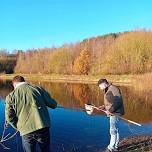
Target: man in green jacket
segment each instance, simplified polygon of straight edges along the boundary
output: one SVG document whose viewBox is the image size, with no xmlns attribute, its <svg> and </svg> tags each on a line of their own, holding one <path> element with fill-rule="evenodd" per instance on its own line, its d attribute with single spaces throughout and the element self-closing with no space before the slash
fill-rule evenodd
<svg viewBox="0 0 152 152">
<path fill-rule="evenodd" d="M 39 145 L 42 152 L 50 152 L 50 135 L 49 131 L 50 125 L 50 118 L 49 113 L 47 107 L 54 109 L 57 107 L 57 102 L 53 99 L 51 97 L 48 92 L 43 89 L 42 87 L 34 86 L 33 86 L 26 82 L 25 81 L 23 77 L 18 75 L 13 78 L 12 83 L 14 87 L 14 89 L 6 98 L 6 106 L 5 113 L 6 121 L 13 127 L 20 132 L 20 134 L 22 137 L 23 148 L 25 152 L 36 152 L 36 142 Z"/>
</svg>

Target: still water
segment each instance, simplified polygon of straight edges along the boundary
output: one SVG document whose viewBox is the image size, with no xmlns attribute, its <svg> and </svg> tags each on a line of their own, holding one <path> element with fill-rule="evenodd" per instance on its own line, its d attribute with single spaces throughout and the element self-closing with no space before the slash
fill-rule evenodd
<svg viewBox="0 0 152 152">
<path fill-rule="evenodd" d="M 78 84 L 61 83 L 41 82 L 30 82 L 34 85 L 39 85 L 45 88 L 58 103 L 61 107 L 54 110 L 50 109 L 49 110 L 52 122 L 51 131 L 51 144 L 52 152 L 98 152 L 103 150 L 101 149 L 105 149 L 109 142 L 109 118 L 102 113 L 96 112 L 92 115 L 87 115 L 84 110 L 84 104 L 89 101 L 97 106 L 103 105 L 103 94 L 96 85 Z M 136 90 L 132 87 L 124 87 L 120 86 L 123 95 L 124 101 L 125 111 L 126 113 L 124 117 L 140 123 L 142 124 L 142 127 L 135 126 L 127 123 L 123 121 L 120 121 L 120 133 L 121 139 L 129 136 L 145 134 L 152 134 L 152 109 L 151 94 L 151 90 L 139 91 L 141 90 Z M 6 95 L 13 89 L 9 81 L 0 81 L 0 113 L 1 117 L 0 122 L 0 136 L 2 135 L 3 129 L 4 120 L 5 100 Z M 4 150 L 0 144 L 0 152 L 6 151 L 11 152 L 22 152 L 21 139 L 19 135 L 10 140 L 4 143 L 11 150 Z M 14 130 L 10 127 L 6 130 L 6 134 L 10 133 L 13 134 Z"/>
</svg>

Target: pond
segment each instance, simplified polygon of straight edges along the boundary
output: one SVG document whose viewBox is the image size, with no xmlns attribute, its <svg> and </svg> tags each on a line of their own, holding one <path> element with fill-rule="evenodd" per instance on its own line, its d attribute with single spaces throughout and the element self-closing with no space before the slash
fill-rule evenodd
<svg viewBox="0 0 152 152">
<path fill-rule="evenodd" d="M 87 115 L 84 109 L 84 104 L 89 101 L 98 106 L 103 105 L 103 94 L 96 85 L 78 84 L 62 83 L 40 82 L 30 82 L 34 85 L 39 85 L 45 88 L 50 94 L 58 103 L 61 107 L 54 109 L 56 110 L 49 109 L 49 114 L 50 112 L 52 126 L 51 127 L 51 142 L 52 152 L 97 152 L 101 151 L 106 148 L 109 142 L 109 118 L 102 113 L 97 111 L 91 115 Z M 127 123 L 123 121 L 120 122 L 120 133 L 121 139 L 129 136 L 145 134 L 152 134 L 152 111 L 151 92 L 148 90 L 142 91 L 136 90 L 132 87 L 120 86 L 123 96 L 124 100 L 125 112 L 126 113 L 124 117 L 132 120 L 142 124 L 142 127 L 137 126 Z M 0 123 L 0 136 L 2 136 L 4 120 L 5 100 L 6 95 L 11 92 L 12 88 L 10 81 L 0 81 L 0 112 L 1 116 Z M 20 137 L 18 133 L 14 138 L 4 143 L 11 150 L 4 150 L 0 144 L 0 151 L 17 152 L 22 152 L 22 145 Z M 6 130 L 6 134 L 10 133 L 12 134 L 16 131 L 10 127 Z"/>
</svg>

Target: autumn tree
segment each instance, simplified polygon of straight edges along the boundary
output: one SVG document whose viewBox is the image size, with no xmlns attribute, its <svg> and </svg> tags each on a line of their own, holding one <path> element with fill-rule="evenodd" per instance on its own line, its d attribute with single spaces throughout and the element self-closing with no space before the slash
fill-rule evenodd
<svg viewBox="0 0 152 152">
<path fill-rule="evenodd" d="M 125 33 L 120 36 L 109 48 L 105 56 L 102 61 L 103 65 L 101 71 L 106 74 L 123 74 L 136 73 L 140 73 L 151 72 L 152 66 L 152 32 L 142 31 L 135 31 L 133 32 Z"/>
<path fill-rule="evenodd" d="M 74 69 L 74 73 L 79 74 L 83 74 L 88 75 L 88 74 L 90 70 L 90 67 L 91 63 L 90 65 L 91 59 L 90 52 L 86 50 L 82 50 L 80 53 L 80 55 L 76 58 L 74 62 L 74 66 L 73 71 Z"/>
<path fill-rule="evenodd" d="M 68 50 L 66 47 L 63 47 L 53 52 L 50 56 L 49 64 L 50 66 L 50 73 L 63 74 L 68 74 L 72 73 L 72 64 L 74 59 L 73 58 L 72 53 L 69 48 Z"/>
<path fill-rule="evenodd" d="M 92 75 L 107 74 L 122 74 L 139 73 L 143 73 L 152 72 L 152 31 L 140 30 L 138 31 L 133 31 L 121 33 L 114 33 L 86 39 L 78 43 L 72 44 L 67 44 L 57 48 L 54 47 L 50 48 L 46 48 L 26 50 L 25 52 L 19 52 L 17 56 L 17 62 L 15 72 L 20 73 L 32 73 L 49 74 L 53 73 L 62 74 L 88 74 Z M 1 58 L 0 67 L 0 72 L 5 71 L 6 66 L 4 66 L 4 61 L 5 51 L 1 51 L 3 55 Z"/>
</svg>

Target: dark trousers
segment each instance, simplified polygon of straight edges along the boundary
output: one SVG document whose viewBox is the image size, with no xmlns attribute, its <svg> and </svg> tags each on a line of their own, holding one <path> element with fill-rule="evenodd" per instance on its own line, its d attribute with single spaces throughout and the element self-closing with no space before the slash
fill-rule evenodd
<svg viewBox="0 0 152 152">
<path fill-rule="evenodd" d="M 23 148 L 24 152 L 37 152 L 36 148 L 36 144 L 38 144 L 41 150 L 41 152 L 48 152 L 52 151 L 50 149 L 50 135 L 49 128 L 44 128 L 36 131 L 22 136 L 22 140 Z"/>
</svg>

